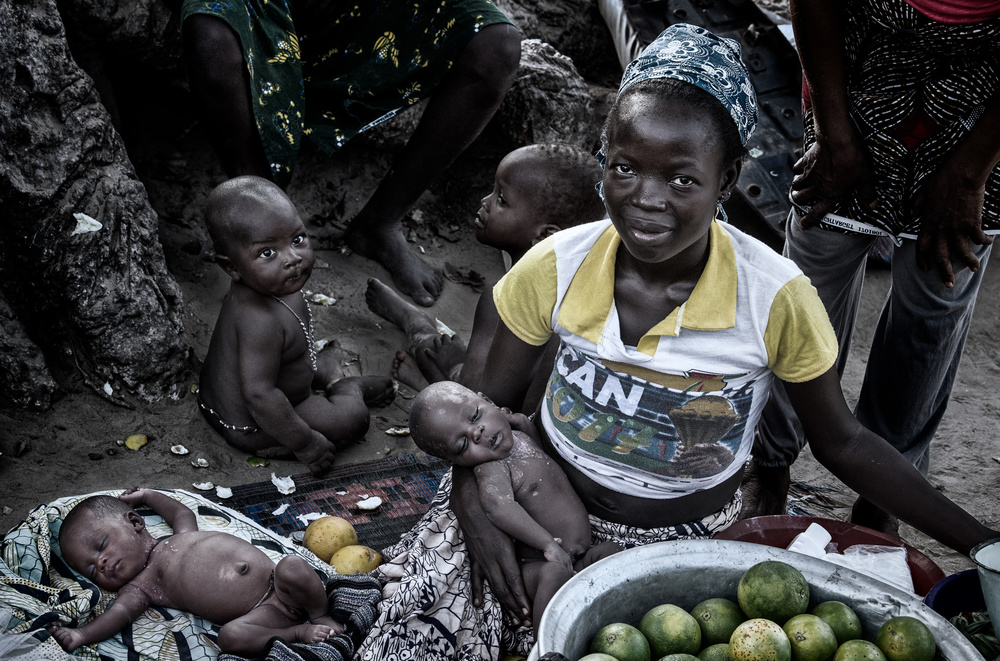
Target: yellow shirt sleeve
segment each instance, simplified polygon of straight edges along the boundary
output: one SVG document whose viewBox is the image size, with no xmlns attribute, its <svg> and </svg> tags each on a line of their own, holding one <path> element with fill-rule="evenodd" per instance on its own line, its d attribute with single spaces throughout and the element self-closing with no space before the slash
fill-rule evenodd
<svg viewBox="0 0 1000 661">
<path fill-rule="evenodd" d="M 493 299 L 500 317 L 510 331 L 523 341 L 534 346 L 540 346 L 546 343 L 552 334 L 551 321 L 557 295 L 557 273 L 553 236 L 531 248 L 493 288 Z"/>
<path fill-rule="evenodd" d="M 773 301 L 764 340 L 769 359 L 769 365 L 776 376 L 784 381 L 795 383 L 802 383 L 818 377 L 835 365 L 838 353 L 837 340 L 827 313 L 815 289 L 805 275 L 799 275 L 788 282 L 778 293 Z"/>
</svg>

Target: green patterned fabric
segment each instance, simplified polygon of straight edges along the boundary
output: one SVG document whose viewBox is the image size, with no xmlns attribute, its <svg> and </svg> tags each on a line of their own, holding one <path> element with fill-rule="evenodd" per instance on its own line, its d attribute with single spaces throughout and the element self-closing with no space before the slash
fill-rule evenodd
<svg viewBox="0 0 1000 661">
<path fill-rule="evenodd" d="M 105 592 L 70 569 L 61 558 L 57 537 L 63 519 L 72 507 L 91 494 L 60 499 L 32 510 L 24 521 L 5 536 L 0 549 L 0 607 L 13 612 L 5 632 L 14 634 L 40 630 L 60 622 L 82 624 L 104 611 L 114 601 L 115 593 Z M 127 628 L 112 638 L 97 644 L 79 648 L 74 652 L 77 658 L 105 661 L 207 661 L 217 659 L 220 652 L 216 643 L 218 628 L 206 620 L 178 610 L 163 608 L 150 608 Z M 286 554 L 298 553 L 329 578 L 336 573 L 312 554 L 293 546 L 289 541 L 254 523 L 240 514 L 197 495 L 183 491 L 161 490 L 195 511 L 199 530 L 226 532 L 251 542 L 276 562 Z M 160 516 L 145 508 L 139 508 L 147 528 L 155 539 L 173 534 Z M 55 639 L 48 637 L 36 649 L 50 658 L 57 658 L 63 653 Z M 121 490 L 100 493 L 117 496 Z"/>
<path fill-rule="evenodd" d="M 381 123 L 429 95 L 477 32 L 489 25 L 511 21 L 488 0 L 411 0 L 405 4 L 388 0 L 358 0 L 340 3 L 339 16 L 321 25 L 294 25 L 294 9 L 284 0 L 244 0 L 238 1 L 184 0 L 181 21 L 195 14 L 208 14 L 224 20 L 239 36 L 251 79 L 251 92 L 257 126 L 274 180 L 283 186 L 289 182 L 302 136 L 307 135 L 325 151 L 333 152 L 359 133 Z"/>
</svg>

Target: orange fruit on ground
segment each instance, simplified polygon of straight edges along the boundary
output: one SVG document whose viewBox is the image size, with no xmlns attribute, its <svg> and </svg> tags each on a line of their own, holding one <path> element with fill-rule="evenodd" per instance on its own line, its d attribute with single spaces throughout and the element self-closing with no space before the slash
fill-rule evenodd
<svg viewBox="0 0 1000 661">
<path fill-rule="evenodd" d="M 729 653 L 734 661 L 791 661 L 791 648 L 789 640 L 780 625 L 773 621 L 761 618 L 755 618 L 746 621 L 739 625 L 734 632 L 729 643 Z"/>
<path fill-rule="evenodd" d="M 876 644 L 883 653 L 888 661 L 932 661 L 935 655 L 936 643 L 931 631 L 922 621 L 910 616 L 898 616 L 890 619 L 881 626 L 877 635 Z"/>
<path fill-rule="evenodd" d="M 680 653 L 694 655 L 701 649 L 702 633 L 698 621 L 684 609 L 672 604 L 662 604 L 651 609 L 643 616 L 638 627 L 649 643 L 652 658 L 657 659 L 668 655 Z"/>
<path fill-rule="evenodd" d="M 789 619 L 783 627 L 791 645 L 793 661 L 830 661 L 838 648 L 837 638 L 832 628 L 825 622 L 817 616 L 809 614 L 800 614 Z"/>
<path fill-rule="evenodd" d="M 757 563 L 745 571 L 737 585 L 737 600 L 740 607 L 748 618 L 764 618 L 783 625 L 790 617 L 807 612 L 809 601 L 809 586 L 803 574 L 796 568 L 784 562 L 771 560 Z"/>
<path fill-rule="evenodd" d="M 327 516 L 312 521 L 305 530 L 302 542 L 304 546 L 322 560 L 329 563 L 334 553 L 346 546 L 359 544 L 357 534 L 352 524 L 343 518 L 331 516 Z"/>
<path fill-rule="evenodd" d="M 885 657 L 875 644 L 861 639 L 854 639 L 843 643 L 838 649 L 833 658 L 833 661 L 887 661 Z"/>
<path fill-rule="evenodd" d="M 701 661 L 733 661 L 729 651 L 729 643 L 718 643 L 706 647 L 698 654 L 697 658 Z"/>
<path fill-rule="evenodd" d="M 734 630 L 746 619 L 738 604 L 728 599 L 722 598 L 710 598 L 699 603 L 691 610 L 691 614 L 699 623 L 702 633 L 702 645 L 707 647 L 719 643 L 728 643 Z"/>
<path fill-rule="evenodd" d="M 833 630 L 837 638 L 838 644 L 841 645 L 849 640 L 860 639 L 862 635 L 862 626 L 859 618 L 852 608 L 843 602 L 834 600 L 820 603 L 812 609 L 811 614 L 815 615 L 826 622 Z"/>
<path fill-rule="evenodd" d="M 650 650 L 649 643 L 639 629 L 624 623 L 612 623 L 605 626 L 598 631 L 592 640 L 590 649 L 590 653 L 603 653 L 612 656 L 619 661 L 650 661 Z"/>
</svg>

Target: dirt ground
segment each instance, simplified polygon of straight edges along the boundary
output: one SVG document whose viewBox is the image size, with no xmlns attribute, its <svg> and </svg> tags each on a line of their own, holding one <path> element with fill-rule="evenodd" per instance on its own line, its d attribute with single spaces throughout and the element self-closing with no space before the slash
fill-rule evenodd
<svg viewBox="0 0 1000 661">
<path fill-rule="evenodd" d="M 121 408 L 71 382 L 66 396 L 45 413 L 0 409 L 0 529 L 14 527 L 34 506 L 62 496 L 131 486 L 194 489 L 193 484 L 209 481 L 226 487 L 304 473 L 298 462 L 273 459 L 267 467 L 251 467 L 245 454 L 229 448 L 205 423 L 189 390 L 181 399 Z M 372 190 L 366 187 L 387 164 L 384 152 L 361 137 L 332 159 L 305 148 L 289 192 L 318 244 L 320 264 L 305 289 L 337 299 L 331 306 L 313 305 L 317 339 L 337 339 L 349 353 L 348 374 L 388 374 L 395 351 L 403 346 L 403 333 L 369 311 L 363 298 L 368 277 L 387 278 L 382 268 L 345 250 L 339 240 L 339 224 L 353 216 Z M 228 277 L 208 259 L 207 237 L 201 222 L 201 207 L 209 190 L 223 177 L 194 122 L 175 118 L 170 130 L 146 140 L 148 149 L 134 158 L 161 222 L 161 237 L 169 268 L 184 290 L 184 338 L 192 348 L 193 375 L 204 356 Z M 989 525 L 1000 528 L 1000 387 L 1000 354 L 995 350 L 1000 337 L 1000 272 L 994 267 L 987 275 L 952 400 L 933 447 L 931 481 L 947 495 Z M 503 273 L 501 254 L 476 242 L 469 222 L 480 199 L 489 189 L 499 156 L 474 149 L 452 167 L 422 199 L 408 223 L 412 243 L 437 267 L 453 266 L 461 282 L 449 281 L 439 302 L 427 311 L 463 337 L 467 337 L 479 292 L 471 285 L 478 277 L 491 284 Z M 371 429 L 364 441 L 338 454 L 338 463 L 352 463 L 416 451 L 409 437 L 387 436 L 385 429 L 405 425 L 411 393 L 404 385 L 392 405 L 372 411 Z M 849 400 L 856 396 L 870 335 L 888 284 L 887 270 L 870 272 L 852 360 L 843 384 Z M 845 519 L 854 497 L 807 453 L 793 467 L 792 480 L 845 490 L 831 495 L 846 506 L 817 513 Z M 971 562 L 904 526 L 903 538 L 936 560 L 948 574 L 971 566 Z M 146 434 L 150 443 L 135 452 L 120 445 L 131 434 Z M 170 452 L 173 445 L 183 445 L 191 452 L 183 457 Z M 191 466 L 195 457 L 208 460 L 206 469 Z"/>
</svg>

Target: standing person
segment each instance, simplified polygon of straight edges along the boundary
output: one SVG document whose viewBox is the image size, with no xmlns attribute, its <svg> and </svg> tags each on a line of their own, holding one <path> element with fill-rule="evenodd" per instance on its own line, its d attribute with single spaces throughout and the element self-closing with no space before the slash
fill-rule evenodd
<svg viewBox="0 0 1000 661">
<path fill-rule="evenodd" d="M 722 202 L 734 189 L 756 120 L 756 99 L 737 44 L 689 24 L 670 26 L 626 69 L 618 95 L 605 123 L 603 192 L 610 219 L 561 231 L 532 248 L 493 289 L 500 320 L 489 352 L 481 391 L 501 407 L 522 400 L 550 337 L 558 335 L 560 346 L 539 413 L 543 449 L 561 466 L 589 513 L 594 541 L 614 541 L 624 548 L 663 540 L 709 538 L 734 523 L 742 506 L 739 488 L 757 422 L 775 376 L 783 381 L 819 461 L 846 483 L 961 553 L 1000 533 L 985 527 L 939 492 L 883 440 L 859 424 L 845 402 L 834 367 L 838 351 L 833 330 L 815 290 L 795 265 L 752 237 L 717 220 Z M 374 653 L 383 639 L 397 640 L 438 613 L 439 603 L 489 624 L 501 608 L 522 623 L 529 604 L 511 540 L 491 524 L 480 505 L 475 475 L 456 466 L 443 504 L 438 500 L 389 566 L 404 576 L 380 605 L 380 619 L 368 640 Z M 426 568 L 434 558 L 431 542 L 441 542 L 455 525 L 462 533 L 451 542 L 451 585 Z M 441 596 L 430 606 L 420 599 L 432 584 Z M 420 613 L 405 612 L 403 604 L 420 604 Z M 469 593 L 480 610 L 466 606 Z"/>
<path fill-rule="evenodd" d="M 346 242 L 355 252 L 379 262 L 387 269 L 399 288 L 421 306 L 431 306 L 442 290 L 443 276 L 410 250 L 402 233 L 402 219 L 430 183 L 475 139 L 492 116 L 516 76 L 520 53 L 520 36 L 507 17 L 488 0 L 417 1 L 403 5 L 387 0 L 339 3 L 245 0 L 231 4 L 206 0 L 184 0 L 181 17 L 184 44 L 193 90 L 207 121 L 227 176 L 250 174 L 270 178 L 283 187 L 289 182 L 303 134 L 308 136 L 325 151 L 333 152 L 359 133 L 373 127 L 430 95 L 430 99 L 418 126 L 371 198 L 347 227 Z"/>
<path fill-rule="evenodd" d="M 859 422 L 889 442 L 926 476 L 931 442 L 948 403 L 993 239 L 987 234 L 1000 230 L 1000 8 L 1000 2 L 942 2 L 938 0 L 792 0 L 790 7 L 804 74 L 805 154 L 795 166 L 791 199 L 805 213 L 794 211 L 786 228 L 785 254 L 811 279 L 831 317 L 839 343 L 838 374 L 844 370 L 861 295 L 867 253 L 880 234 L 894 237 L 891 289 L 877 326 L 856 411 Z M 754 514 L 783 513 L 788 481 L 788 469 L 807 438 L 779 384 L 760 426 L 761 437 L 754 452 L 761 498 Z M 851 521 L 896 535 L 898 521 L 862 496 L 854 505 Z"/>
</svg>

